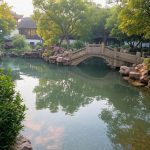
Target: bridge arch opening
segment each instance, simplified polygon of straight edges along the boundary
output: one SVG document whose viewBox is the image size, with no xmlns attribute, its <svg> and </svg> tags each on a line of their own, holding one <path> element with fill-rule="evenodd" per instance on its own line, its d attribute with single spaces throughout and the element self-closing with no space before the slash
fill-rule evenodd
<svg viewBox="0 0 150 150">
<path fill-rule="evenodd" d="M 87 66 L 98 67 L 104 68 L 103 67 L 109 68 L 108 64 L 104 58 L 96 56 L 92 56 L 90 57 L 89 57 L 85 59 L 78 64 L 78 66 L 89 65 Z"/>
<path fill-rule="evenodd" d="M 97 77 L 103 77 L 107 75 L 110 71 L 110 68 L 107 64 L 105 60 L 105 59 L 98 57 L 91 57 L 89 58 L 88 58 L 83 61 L 79 64 L 77 65 L 82 69 L 82 73 L 83 72 L 90 75 L 91 76 L 95 75 L 93 76 Z"/>
</svg>

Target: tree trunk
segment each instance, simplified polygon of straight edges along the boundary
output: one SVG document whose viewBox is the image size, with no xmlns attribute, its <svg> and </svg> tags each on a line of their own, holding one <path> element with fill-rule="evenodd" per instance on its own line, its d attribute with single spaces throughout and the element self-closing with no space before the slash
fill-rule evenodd
<svg viewBox="0 0 150 150">
<path fill-rule="evenodd" d="M 65 38 L 60 38 L 59 46 L 61 47 L 62 42 L 64 39 Z"/>
<path fill-rule="evenodd" d="M 69 49 L 70 43 L 68 35 L 66 35 L 67 48 L 68 51 Z"/>
</svg>

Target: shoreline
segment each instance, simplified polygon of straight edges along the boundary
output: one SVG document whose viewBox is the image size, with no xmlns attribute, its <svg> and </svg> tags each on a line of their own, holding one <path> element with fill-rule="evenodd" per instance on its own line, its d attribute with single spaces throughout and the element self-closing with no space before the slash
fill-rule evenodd
<svg viewBox="0 0 150 150">
<path fill-rule="evenodd" d="M 126 81 L 130 84 L 136 87 L 144 87 L 150 89 L 150 70 L 148 70 L 146 66 L 145 66 L 144 63 L 136 65 L 135 64 L 131 67 L 125 66 L 121 66 L 119 71 L 125 81 Z M 70 52 L 67 53 L 66 52 L 64 57 L 68 58 L 64 61 L 63 60 L 63 54 L 60 56 L 43 57 L 42 52 L 32 51 L 34 52 L 28 52 L 21 54 L 12 53 L 8 54 L 3 54 L 2 58 L 3 57 L 8 57 L 6 56 L 13 57 L 19 57 L 25 59 L 40 59 L 47 63 L 52 64 L 67 66 L 72 66 L 68 64 L 70 63 L 69 62 Z M 62 59 L 59 59 L 60 58 Z"/>
<path fill-rule="evenodd" d="M 119 71 L 125 81 L 126 81 L 130 84 L 136 87 L 144 87 L 148 89 L 150 89 L 150 71 L 144 63 L 140 64 L 131 66 L 133 67 L 122 66 L 120 67 L 120 71 Z"/>
</svg>

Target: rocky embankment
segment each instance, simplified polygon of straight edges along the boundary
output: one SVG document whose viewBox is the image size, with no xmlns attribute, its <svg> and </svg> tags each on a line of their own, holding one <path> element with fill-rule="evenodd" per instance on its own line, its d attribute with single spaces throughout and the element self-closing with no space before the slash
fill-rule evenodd
<svg viewBox="0 0 150 150">
<path fill-rule="evenodd" d="M 150 70 L 148 70 L 148 68 L 143 64 L 140 64 L 136 65 L 131 66 L 133 67 L 122 66 L 120 67 L 120 71 L 119 71 L 123 76 L 123 78 L 129 82 L 131 84 L 137 87 L 145 87 L 150 88 Z"/>
<path fill-rule="evenodd" d="M 32 146 L 30 141 L 24 137 L 20 135 L 20 137 L 19 135 L 16 139 L 16 143 L 12 146 L 11 150 L 32 150 Z"/>
<path fill-rule="evenodd" d="M 41 58 L 41 52 L 36 51 L 32 51 L 30 52 L 25 52 L 21 54 L 18 54 L 14 52 L 7 54 L 5 55 L 12 57 L 16 57 L 29 58 Z"/>
<path fill-rule="evenodd" d="M 63 48 L 56 46 L 52 48 L 50 56 L 48 53 L 49 53 L 48 50 L 45 50 L 43 54 L 42 53 L 42 57 L 46 62 L 54 64 L 71 65 L 70 64 L 72 52 L 72 50 L 67 50 Z"/>
<path fill-rule="evenodd" d="M 57 64 L 70 65 L 70 62 L 71 58 L 70 60 L 71 56 L 71 52 L 67 51 L 63 51 L 65 52 L 63 54 L 59 54 L 47 57 L 48 56 L 42 56 L 42 57 L 45 61 L 53 64 Z"/>
</svg>

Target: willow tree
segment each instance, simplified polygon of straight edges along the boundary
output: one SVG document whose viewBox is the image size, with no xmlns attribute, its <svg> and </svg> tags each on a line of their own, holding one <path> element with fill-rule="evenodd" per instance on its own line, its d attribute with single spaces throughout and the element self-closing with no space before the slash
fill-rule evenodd
<svg viewBox="0 0 150 150">
<path fill-rule="evenodd" d="M 15 27 L 15 21 L 11 13 L 11 8 L 6 4 L 8 3 L 6 3 L 2 0 L 0 2 L 0 43 L 3 41 L 4 37 L 5 36 L 9 34 Z"/>
<path fill-rule="evenodd" d="M 33 0 L 34 10 L 34 14 L 33 18 L 36 20 L 37 24 L 37 32 L 44 40 L 47 45 L 48 45 L 59 39 L 60 43 L 63 39 L 67 41 L 67 45 L 69 46 L 69 37 L 77 37 L 81 36 L 82 33 L 88 31 L 88 29 L 87 25 L 89 24 L 88 19 L 89 21 L 87 13 L 89 13 L 88 8 L 88 3 L 83 0 L 42 0 L 44 1 L 38 0 Z"/>
</svg>

